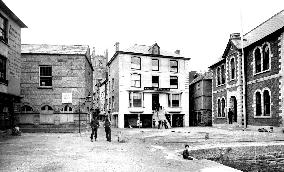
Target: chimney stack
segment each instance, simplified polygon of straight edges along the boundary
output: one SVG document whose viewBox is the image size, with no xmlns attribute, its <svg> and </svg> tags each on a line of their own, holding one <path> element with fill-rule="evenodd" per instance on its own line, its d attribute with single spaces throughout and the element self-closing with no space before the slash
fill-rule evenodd
<svg viewBox="0 0 284 172">
<path fill-rule="evenodd" d="M 119 42 L 116 42 L 115 44 L 115 48 L 116 52 L 119 51 Z"/>
<path fill-rule="evenodd" d="M 240 41 L 241 37 L 240 33 L 231 33 L 230 35 L 230 39 L 233 40 L 239 39 Z"/>
<path fill-rule="evenodd" d="M 175 54 L 180 55 L 180 50 L 176 50 L 175 53 Z"/>
</svg>

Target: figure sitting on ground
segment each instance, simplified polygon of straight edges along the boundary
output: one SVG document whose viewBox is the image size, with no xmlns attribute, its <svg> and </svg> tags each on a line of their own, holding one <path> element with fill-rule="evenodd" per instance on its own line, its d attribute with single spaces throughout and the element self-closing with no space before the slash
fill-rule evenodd
<svg viewBox="0 0 284 172">
<path fill-rule="evenodd" d="M 189 160 L 193 160 L 193 158 L 189 156 L 189 150 L 188 152 L 189 146 L 190 145 L 185 145 L 185 151 L 184 149 L 182 156 L 183 154 L 183 158 Z"/>
</svg>

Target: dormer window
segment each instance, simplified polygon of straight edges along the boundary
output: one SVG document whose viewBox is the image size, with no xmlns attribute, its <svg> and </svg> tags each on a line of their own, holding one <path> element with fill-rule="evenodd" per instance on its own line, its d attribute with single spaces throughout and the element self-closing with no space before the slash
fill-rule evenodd
<svg viewBox="0 0 284 172">
<path fill-rule="evenodd" d="M 160 48 L 156 42 L 154 45 L 153 44 L 149 50 L 149 53 L 152 54 L 160 55 Z"/>
</svg>

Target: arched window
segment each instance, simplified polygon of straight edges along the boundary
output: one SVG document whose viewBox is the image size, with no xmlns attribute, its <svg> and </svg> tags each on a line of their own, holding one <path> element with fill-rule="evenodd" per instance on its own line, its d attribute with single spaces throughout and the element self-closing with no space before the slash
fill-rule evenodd
<svg viewBox="0 0 284 172">
<path fill-rule="evenodd" d="M 225 99 L 223 97 L 221 102 L 222 106 L 221 109 L 222 107 L 221 112 L 222 112 L 221 117 L 225 117 Z"/>
<path fill-rule="evenodd" d="M 23 113 L 29 113 L 33 112 L 33 111 L 32 107 L 28 106 L 29 105 L 25 105 L 21 107 L 22 114 Z"/>
<path fill-rule="evenodd" d="M 217 113 L 219 114 L 216 116 L 221 117 L 221 102 L 219 98 L 218 100 L 217 108 L 219 108 L 217 110 L 219 111 Z"/>
<path fill-rule="evenodd" d="M 220 85 L 221 83 L 221 78 L 220 80 L 221 71 L 219 66 L 217 69 L 217 85 Z"/>
<path fill-rule="evenodd" d="M 222 65 L 221 68 L 221 72 L 222 84 L 226 83 L 225 82 L 226 77 L 225 74 L 225 65 Z"/>
<path fill-rule="evenodd" d="M 45 105 L 41 107 L 41 110 L 44 111 L 52 111 L 53 110 L 51 106 Z"/>
<path fill-rule="evenodd" d="M 254 52 L 255 67 L 255 73 L 257 73 L 261 72 L 261 52 L 259 48 L 256 48 Z"/>
<path fill-rule="evenodd" d="M 266 116 L 270 116 L 270 94 L 268 90 L 264 90 L 263 95 L 264 110 L 264 111 L 263 115 Z"/>
<path fill-rule="evenodd" d="M 231 68 L 231 79 L 235 79 L 235 58 L 231 58 L 230 64 Z"/>
<path fill-rule="evenodd" d="M 255 94 L 255 99 L 256 103 L 255 101 L 256 114 L 254 115 L 259 116 L 261 116 L 261 94 L 258 90 Z"/>
<path fill-rule="evenodd" d="M 269 50 L 270 52 L 269 47 L 267 44 L 264 44 L 263 49 L 263 71 L 268 70 L 270 65 L 270 58 L 269 55 L 270 54 Z"/>
</svg>

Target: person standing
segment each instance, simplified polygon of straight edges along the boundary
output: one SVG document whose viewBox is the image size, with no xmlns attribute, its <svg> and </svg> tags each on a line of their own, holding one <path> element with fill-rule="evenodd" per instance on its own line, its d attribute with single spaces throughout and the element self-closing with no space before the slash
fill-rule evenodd
<svg viewBox="0 0 284 172">
<path fill-rule="evenodd" d="M 229 123 L 230 124 L 232 124 L 233 113 L 231 108 L 230 108 L 228 113 Z"/>
<path fill-rule="evenodd" d="M 95 142 L 97 139 L 97 131 L 99 127 L 99 120 L 98 122 L 97 117 L 93 117 L 90 124 L 92 129 L 91 137 L 89 138 L 91 138 L 91 142 L 93 142 L 93 136 L 95 136 Z"/>
<path fill-rule="evenodd" d="M 108 118 L 106 118 L 104 126 L 105 127 L 106 137 L 107 141 L 111 142 L 111 124 Z"/>
<path fill-rule="evenodd" d="M 156 121 L 154 117 L 153 122 L 153 128 L 157 127 L 156 126 Z"/>
</svg>

